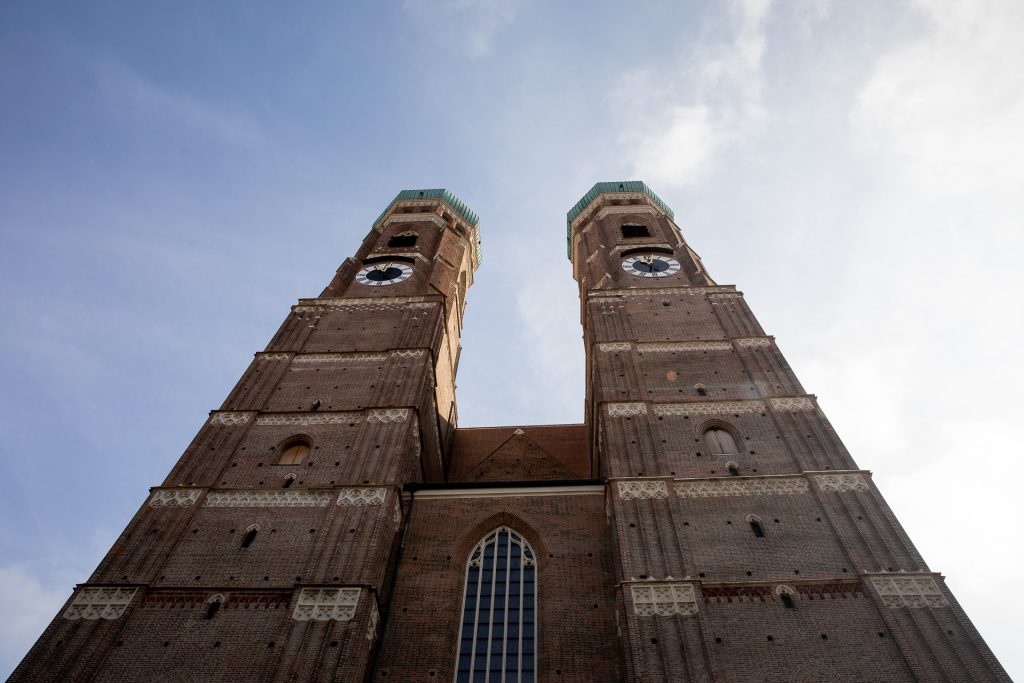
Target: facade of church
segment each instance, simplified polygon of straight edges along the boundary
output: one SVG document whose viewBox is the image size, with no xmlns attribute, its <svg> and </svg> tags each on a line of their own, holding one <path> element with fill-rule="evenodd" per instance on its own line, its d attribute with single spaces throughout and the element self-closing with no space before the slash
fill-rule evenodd
<svg viewBox="0 0 1024 683">
<path fill-rule="evenodd" d="M 596 184 L 567 215 L 569 255 L 579 287 L 586 362 L 585 424 L 458 429 L 455 390 L 464 306 L 481 256 L 477 216 L 447 190 L 403 190 L 374 223 L 354 258 L 347 259 L 318 298 L 300 300 L 218 410 L 214 410 L 164 482 L 154 489 L 88 581 L 78 586 L 10 680 L 192 683 L 231 681 L 596 682 L 1006 681 L 1010 680 L 942 580 L 919 555 L 865 471 L 861 471 L 735 287 L 714 282 L 675 224 L 672 211 L 642 182 Z"/>
</svg>

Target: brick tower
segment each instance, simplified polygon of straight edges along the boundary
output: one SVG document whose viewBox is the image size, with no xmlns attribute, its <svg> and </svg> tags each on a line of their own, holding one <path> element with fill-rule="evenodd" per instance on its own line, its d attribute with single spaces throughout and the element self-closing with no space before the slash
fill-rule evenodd
<svg viewBox="0 0 1024 683">
<path fill-rule="evenodd" d="M 805 393 L 770 336 L 766 336 L 735 287 L 716 285 L 679 232 L 670 209 L 641 182 L 598 183 L 568 214 L 569 255 L 580 290 L 587 367 L 585 424 L 458 429 L 453 389 L 466 294 L 480 257 L 476 215 L 446 190 L 403 191 L 394 200 L 318 299 L 300 300 L 264 352 L 260 352 L 219 411 L 214 411 L 161 487 L 156 487 L 88 582 L 80 585 L 14 674 L 15 681 L 508 681 L 524 682 L 657 681 L 1009 681 L 939 575 L 928 569 L 865 472 L 859 470 L 811 396 Z"/>
</svg>

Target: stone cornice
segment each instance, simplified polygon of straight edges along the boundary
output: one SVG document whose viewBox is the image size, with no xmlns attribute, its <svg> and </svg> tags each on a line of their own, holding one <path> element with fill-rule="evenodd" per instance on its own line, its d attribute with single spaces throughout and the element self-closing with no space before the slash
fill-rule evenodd
<svg viewBox="0 0 1024 683">
<path fill-rule="evenodd" d="M 235 426 L 246 425 L 255 418 L 255 425 L 260 426 L 289 425 L 342 424 L 363 422 L 376 423 L 404 422 L 415 412 L 415 408 L 396 407 L 392 408 L 369 408 L 357 411 L 260 412 L 252 411 L 212 411 L 207 424 L 225 426 Z"/>
<path fill-rule="evenodd" d="M 735 347 L 740 348 L 759 348 L 772 346 L 774 338 L 770 336 L 745 337 L 717 340 L 692 340 L 672 342 L 635 342 L 631 341 L 601 342 L 594 344 L 599 352 L 618 352 L 635 350 L 640 353 L 717 351 L 726 350 L 731 350 Z"/>
<path fill-rule="evenodd" d="M 773 397 L 762 399 L 728 400 L 724 401 L 698 401 L 663 403 L 654 403 L 637 401 L 631 402 L 604 402 L 609 417 L 629 417 L 645 415 L 652 413 L 658 416 L 674 416 L 744 414 L 765 412 L 769 407 L 776 412 L 810 411 L 815 409 L 816 403 L 813 395 L 786 397 Z"/>
<path fill-rule="evenodd" d="M 707 295 L 713 297 L 731 296 L 742 297 L 742 292 L 737 292 L 734 285 L 720 285 L 718 286 L 698 286 L 651 288 L 615 288 L 591 290 L 587 293 L 588 300 L 597 301 L 604 298 L 613 299 L 621 297 L 660 296 L 676 294 L 689 295 Z"/>
<path fill-rule="evenodd" d="M 406 306 L 414 308 L 427 308 L 441 304 L 440 297 L 436 296 L 405 296 L 383 297 L 343 297 L 308 299 L 300 299 L 298 304 L 292 307 L 293 312 L 299 314 L 328 312 L 333 309 L 342 309 L 358 307 L 366 307 L 381 309 Z"/>
<path fill-rule="evenodd" d="M 608 480 L 613 493 L 623 500 L 656 499 L 668 499 L 670 490 L 678 498 L 711 498 L 745 496 L 786 495 L 807 494 L 812 491 L 812 481 L 822 493 L 863 492 L 869 491 L 870 471 L 829 471 L 824 472 L 808 472 L 786 475 L 767 475 L 734 477 L 686 478 L 635 477 L 612 478 Z"/>
</svg>

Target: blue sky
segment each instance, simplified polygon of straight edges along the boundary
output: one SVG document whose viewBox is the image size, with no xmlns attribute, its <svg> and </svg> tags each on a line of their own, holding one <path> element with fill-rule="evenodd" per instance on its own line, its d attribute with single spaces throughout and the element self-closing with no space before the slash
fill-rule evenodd
<svg viewBox="0 0 1024 683">
<path fill-rule="evenodd" d="M 1014 637 L 1023 600 L 1011 586 L 1024 555 L 1019 536 L 1021 457 L 1011 409 L 1024 379 L 1016 344 L 1021 337 L 1024 156 L 1024 5 L 1007 0 L 819 1 L 548 3 L 526 0 L 440 0 L 436 2 L 288 3 L 7 2 L 0 4 L 0 374 L 0 472 L 8 485 L 0 505 L 0 675 L 11 670 L 77 582 L 86 578 L 115 537 L 299 297 L 316 296 L 400 188 L 447 187 L 480 214 L 485 256 L 468 304 L 459 386 L 462 426 L 572 422 L 582 420 L 583 362 L 576 290 L 565 255 L 564 214 L 596 180 L 644 179 L 672 206 L 684 233 L 719 282 L 737 285 L 864 468 L 868 468 L 932 568 L 942 573 L 1012 676 L 1024 678 L 1024 661 Z"/>
</svg>

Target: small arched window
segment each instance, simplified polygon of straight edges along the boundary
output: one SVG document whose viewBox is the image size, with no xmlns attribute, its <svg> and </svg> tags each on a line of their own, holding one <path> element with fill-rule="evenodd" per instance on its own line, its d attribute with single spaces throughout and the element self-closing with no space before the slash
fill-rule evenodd
<svg viewBox="0 0 1024 683">
<path fill-rule="evenodd" d="M 793 590 L 788 586 L 778 586 L 776 589 L 776 593 L 779 597 L 784 607 L 790 609 L 795 608 L 795 604 L 793 598 Z"/>
<path fill-rule="evenodd" d="M 207 609 L 203 619 L 213 619 L 220 608 L 224 598 L 220 593 L 211 597 L 207 602 Z"/>
<path fill-rule="evenodd" d="M 739 468 L 737 463 L 731 461 L 727 463 L 727 469 L 730 476 L 739 476 L 740 474 Z"/>
<path fill-rule="evenodd" d="M 282 465 L 293 465 L 300 464 L 308 454 L 310 450 L 309 445 L 301 441 L 295 441 L 288 444 L 283 450 L 277 464 Z"/>
<path fill-rule="evenodd" d="M 289 474 L 285 479 L 283 483 L 282 488 L 290 488 L 294 482 L 297 477 L 293 474 Z"/>
<path fill-rule="evenodd" d="M 471 552 L 467 567 L 461 632 L 457 665 L 456 683 L 474 683 L 478 681 L 495 681 L 525 683 L 535 681 L 536 561 L 533 551 L 524 538 L 507 527 L 500 527 L 486 536 Z"/>
<path fill-rule="evenodd" d="M 728 431 L 718 426 L 712 426 L 704 432 L 704 438 L 707 450 L 712 454 L 730 454 L 737 453 L 737 449 L 735 440 L 732 434 Z"/>
</svg>

